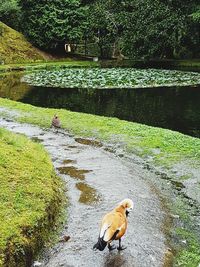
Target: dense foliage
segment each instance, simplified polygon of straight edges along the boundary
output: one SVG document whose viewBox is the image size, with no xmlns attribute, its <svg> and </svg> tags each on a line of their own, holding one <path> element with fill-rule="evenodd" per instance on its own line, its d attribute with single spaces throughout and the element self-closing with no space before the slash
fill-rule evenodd
<svg viewBox="0 0 200 267">
<path fill-rule="evenodd" d="M 80 0 L 64 0 L 42 1 L 37 2 L 32 0 L 19 0 L 22 10 L 22 15 L 23 29 L 26 35 L 34 44 L 44 49 L 51 49 L 56 50 L 62 47 L 64 50 L 64 44 L 77 42 L 81 40 L 85 26 L 84 16 L 85 12 L 85 8 L 80 6 Z"/>
<path fill-rule="evenodd" d="M 89 54 L 93 53 L 104 58 L 112 57 L 122 59 L 126 56 L 134 58 L 196 58 L 200 57 L 200 48 L 199 44 L 200 38 L 200 8 L 198 0 L 157 0 L 153 1 L 149 0 L 94 0 L 90 1 L 86 0 L 54 0 L 50 1 L 20 0 L 4 0 L 0 8 L 0 19 L 9 24 L 13 25 L 14 17 L 20 20 L 21 29 L 31 42 L 40 47 L 47 50 L 58 50 L 63 49 L 65 43 L 78 44 L 82 47 L 86 44 L 85 52 Z M 93 44 L 97 49 L 91 48 L 90 44 Z M 76 45 L 71 48 L 76 48 Z"/>
<path fill-rule="evenodd" d="M 99 45 L 107 50 L 107 46 L 111 47 L 115 53 L 117 45 L 118 52 L 117 55 L 122 57 L 122 53 L 129 56 L 137 58 L 153 58 L 190 58 L 195 56 L 199 56 L 199 19 L 198 21 L 199 12 L 198 1 L 193 0 L 181 1 L 157 0 L 153 1 L 149 0 L 128 0 L 120 1 L 112 0 L 108 1 L 104 0 L 96 0 L 90 7 L 89 19 L 91 23 L 88 24 L 93 28 L 94 35 L 98 31 Z M 101 48 L 101 55 L 106 58 L 107 54 Z M 112 52 L 110 55 L 115 55 Z"/>
<path fill-rule="evenodd" d="M 1 0 L 0 7 L 0 21 L 4 22 L 6 24 L 11 27 L 15 29 L 19 29 L 19 25 L 21 17 L 20 6 L 19 8 L 18 1 L 16 0 Z"/>
</svg>

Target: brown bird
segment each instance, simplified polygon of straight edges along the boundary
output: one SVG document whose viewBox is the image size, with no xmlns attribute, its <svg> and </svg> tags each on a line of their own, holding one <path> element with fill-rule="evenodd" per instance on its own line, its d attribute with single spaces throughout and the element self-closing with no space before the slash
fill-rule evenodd
<svg viewBox="0 0 200 267">
<path fill-rule="evenodd" d="M 93 247 L 94 250 L 98 250 L 103 251 L 105 248 L 107 244 L 110 251 L 116 248 L 114 245 L 110 245 L 113 240 L 119 240 L 119 247 L 117 247 L 118 250 L 122 250 L 126 248 L 121 245 L 121 237 L 125 234 L 127 227 L 127 217 L 129 213 L 133 208 L 133 203 L 131 199 L 125 199 L 121 202 L 120 202 L 118 206 L 110 212 L 104 216 L 101 223 L 100 232 L 99 236 L 98 241 Z"/>
<path fill-rule="evenodd" d="M 52 120 L 51 127 L 53 126 L 57 128 L 61 128 L 61 124 L 59 119 L 57 115 L 55 114 Z"/>
</svg>

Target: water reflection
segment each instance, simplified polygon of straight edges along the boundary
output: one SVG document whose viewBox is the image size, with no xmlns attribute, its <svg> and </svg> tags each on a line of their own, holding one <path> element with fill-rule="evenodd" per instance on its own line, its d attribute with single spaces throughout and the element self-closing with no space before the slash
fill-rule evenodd
<svg viewBox="0 0 200 267">
<path fill-rule="evenodd" d="M 165 87 L 159 88 L 137 89 L 111 89 L 101 90 L 74 89 L 54 88 L 32 87 L 20 82 L 20 75 L 14 74 L 0 79 L 0 96 L 23 102 L 32 104 L 37 106 L 57 108 L 65 108 L 74 111 L 82 112 L 100 115 L 116 117 L 125 120 L 139 122 L 144 124 L 166 128 L 179 131 L 193 136 L 200 137 L 200 86 L 194 87 L 189 87 L 169 88 Z"/>
<path fill-rule="evenodd" d="M 0 75 L 0 97 L 7 98 L 17 101 L 20 101 L 23 97 L 25 95 L 32 89 L 30 86 L 25 83 L 21 83 L 21 78 L 23 75 L 23 74 L 18 72 L 14 72 L 11 74 L 4 74 Z"/>
<path fill-rule="evenodd" d="M 100 195 L 98 194 L 96 190 L 87 184 L 82 182 L 80 182 L 76 184 L 76 188 L 81 191 L 80 198 L 79 197 L 79 202 L 84 204 L 91 205 L 96 203 L 100 201 L 101 199 Z"/>
</svg>

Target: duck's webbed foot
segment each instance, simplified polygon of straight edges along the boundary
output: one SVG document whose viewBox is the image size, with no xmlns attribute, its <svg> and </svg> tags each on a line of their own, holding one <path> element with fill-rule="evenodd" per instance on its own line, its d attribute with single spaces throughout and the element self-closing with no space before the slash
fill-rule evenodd
<svg viewBox="0 0 200 267">
<path fill-rule="evenodd" d="M 128 247 L 122 246 L 120 246 L 116 248 L 118 249 L 116 250 L 120 251 L 124 250 Z"/>
<path fill-rule="evenodd" d="M 125 250 L 127 247 L 121 245 L 121 237 L 119 240 L 119 247 L 117 247 L 117 250 L 120 251 Z"/>
<path fill-rule="evenodd" d="M 109 251 L 111 251 L 117 248 L 116 247 L 115 245 L 110 245 L 110 244 L 109 242 L 108 247 Z"/>
</svg>

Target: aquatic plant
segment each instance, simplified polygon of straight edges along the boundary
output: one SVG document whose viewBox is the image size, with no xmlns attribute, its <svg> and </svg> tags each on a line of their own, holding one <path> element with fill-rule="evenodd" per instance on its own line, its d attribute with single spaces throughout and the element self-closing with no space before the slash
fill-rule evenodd
<svg viewBox="0 0 200 267">
<path fill-rule="evenodd" d="M 182 86 L 200 84 L 200 74 L 193 72 L 187 72 L 171 70 L 145 69 L 125 68 L 75 68 L 66 68 L 68 69 L 50 70 L 44 70 L 28 74 L 23 77 L 23 81 L 35 86 L 55 87 L 66 88 L 91 88 L 95 89 L 116 88 L 146 88 L 150 87 L 173 86 Z"/>
</svg>

